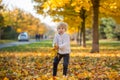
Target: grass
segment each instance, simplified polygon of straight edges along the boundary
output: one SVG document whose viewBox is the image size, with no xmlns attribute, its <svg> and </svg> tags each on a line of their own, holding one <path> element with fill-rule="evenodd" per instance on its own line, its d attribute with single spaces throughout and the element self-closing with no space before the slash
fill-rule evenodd
<svg viewBox="0 0 120 80">
<path fill-rule="evenodd" d="M 17 46 L 8 47 L 0 49 L 0 52 L 31 52 L 44 51 L 48 50 L 48 48 L 52 47 L 52 41 L 50 40 L 46 40 L 44 41 L 38 42 L 30 44 L 21 45 Z"/>
<path fill-rule="evenodd" d="M 50 50 L 51 47 L 52 49 L 52 40 L 45 40 L 43 41 L 30 44 L 16 46 L 10 47 L 8 47 L 0 49 L 0 52 L 45 52 Z M 112 51 L 120 51 L 120 41 L 106 41 L 100 40 L 100 51 L 109 51 L 107 52 Z M 92 43 L 91 45 L 91 41 L 87 41 L 87 47 L 85 48 L 81 47 L 75 43 L 72 43 L 71 46 L 72 52 L 80 53 L 83 52 L 81 53 L 85 52 L 89 53 L 91 49 Z"/>
<path fill-rule="evenodd" d="M 114 51 L 115 54 L 117 50 L 117 53 L 119 51 L 120 53 L 120 41 L 114 41 L 104 40 L 100 40 L 99 43 L 100 52 L 105 52 L 103 51 L 109 52 L 110 52 L 110 53 Z M 71 50 L 74 52 L 74 51 L 80 53 L 87 52 L 88 54 L 91 50 L 92 46 L 92 41 L 88 41 L 86 42 L 87 46 L 86 48 L 81 47 L 78 45 L 74 44 L 70 45 L 73 47 L 71 48 L 75 48 Z M 77 48 L 76 49 L 76 47 L 77 47 Z"/>
<path fill-rule="evenodd" d="M 0 40 L 0 44 L 11 43 L 9 42 L 14 42 L 14 40 Z"/>
</svg>

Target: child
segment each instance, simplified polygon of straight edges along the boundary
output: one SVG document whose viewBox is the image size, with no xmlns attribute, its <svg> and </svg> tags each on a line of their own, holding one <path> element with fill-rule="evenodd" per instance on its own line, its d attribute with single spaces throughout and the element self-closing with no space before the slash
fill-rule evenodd
<svg viewBox="0 0 120 80">
<path fill-rule="evenodd" d="M 60 22 L 57 27 L 57 32 L 58 32 L 55 36 L 53 40 L 53 45 L 55 50 L 56 48 L 58 51 L 57 56 L 55 56 L 53 64 L 53 78 L 55 78 L 57 74 L 57 67 L 59 63 L 59 62 L 61 59 L 62 57 L 63 59 L 63 74 L 66 78 L 67 74 L 67 72 L 69 60 L 69 54 L 71 50 L 70 49 L 70 39 L 69 35 L 64 32 L 67 30 L 67 26 L 68 26 L 66 23 L 62 22 Z"/>
</svg>

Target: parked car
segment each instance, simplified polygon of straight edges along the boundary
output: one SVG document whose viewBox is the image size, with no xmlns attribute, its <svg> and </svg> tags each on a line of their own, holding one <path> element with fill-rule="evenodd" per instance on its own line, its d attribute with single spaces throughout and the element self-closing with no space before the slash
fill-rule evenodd
<svg viewBox="0 0 120 80">
<path fill-rule="evenodd" d="M 18 41 L 29 41 L 29 37 L 27 32 L 23 32 L 19 34 L 18 37 Z"/>
</svg>

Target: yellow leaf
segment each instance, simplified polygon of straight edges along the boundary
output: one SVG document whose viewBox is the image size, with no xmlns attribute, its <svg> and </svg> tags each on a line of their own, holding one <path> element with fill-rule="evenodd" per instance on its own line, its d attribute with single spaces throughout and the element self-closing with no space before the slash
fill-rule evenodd
<svg viewBox="0 0 120 80">
<path fill-rule="evenodd" d="M 80 12 L 80 7 L 76 7 L 75 10 L 76 12 Z"/>
<path fill-rule="evenodd" d="M 58 51 L 54 49 L 52 49 L 51 52 L 51 56 L 54 57 L 56 56 Z"/>
<path fill-rule="evenodd" d="M 40 78 L 36 78 L 36 80 L 43 80 Z"/>
<path fill-rule="evenodd" d="M 6 76 L 3 80 L 9 80 Z"/>
<path fill-rule="evenodd" d="M 17 31 L 18 33 L 22 32 L 20 28 L 18 28 Z"/>
<path fill-rule="evenodd" d="M 70 5 L 73 6 L 74 6 L 78 3 L 74 2 Z"/>
</svg>

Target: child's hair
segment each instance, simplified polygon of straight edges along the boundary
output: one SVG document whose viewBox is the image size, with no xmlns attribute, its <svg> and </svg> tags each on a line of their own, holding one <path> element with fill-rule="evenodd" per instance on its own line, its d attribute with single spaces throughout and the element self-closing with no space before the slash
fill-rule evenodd
<svg viewBox="0 0 120 80">
<path fill-rule="evenodd" d="M 61 27 L 64 28 L 66 29 L 64 30 L 67 30 L 68 24 L 64 22 L 59 22 L 57 28 L 57 29 Z"/>
</svg>

